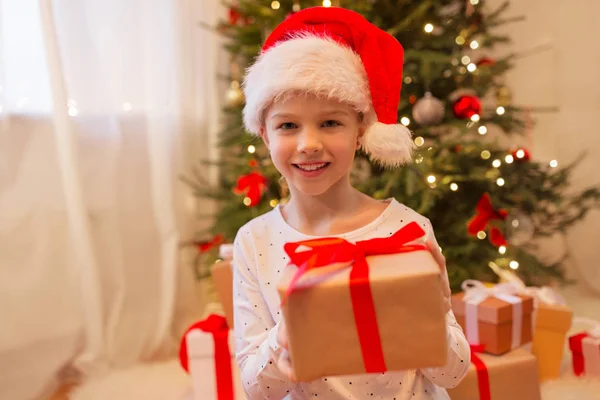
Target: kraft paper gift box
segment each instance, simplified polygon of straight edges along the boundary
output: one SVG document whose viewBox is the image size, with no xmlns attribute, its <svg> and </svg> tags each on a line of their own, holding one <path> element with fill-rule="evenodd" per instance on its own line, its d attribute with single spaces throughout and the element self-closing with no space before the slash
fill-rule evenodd
<svg viewBox="0 0 600 400">
<path fill-rule="evenodd" d="M 541 400 L 540 388 L 536 358 L 529 352 L 523 349 L 517 349 L 500 356 L 483 354 L 474 349 L 471 356 L 472 362 L 468 373 L 458 386 L 448 390 L 451 400 Z"/>
<path fill-rule="evenodd" d="M 223 311 L 227 320 L 229 327 L 233 328 L 234 319 L 233 316 L 233 279 L 232 262 L 229 260 L 225 260 L 214 264 L 211 269 L 211 273 L 216 289 L 218 298 L 223 308 Z"/>
<path fill-rule="evenodd" d="M 537 358 L 540 378 L 541 381 L 559 378 L 567 333 L 571 326 L 573 313 L 571 309 L 563 305 L 551 305 L 538 302 L 534 315 L 535 322 L 532 351 Z"/>
<path fill-rule="evenodd" d="M 235 350 L 234 336 L 227 323 L 225 317 L 213 314 L 207 318 L 192 325 L 187 331 L 182 339 L 180 350 L 180 361 L 183 368 L 189 373 L 192 384 L 192 393 L 186 400 L 241 400 L 246 398 L 241 381 L 240 374 L 234 359 Z"/>
<path fill-rule="evenodd" d="M 500 355 L 531 342 L 532 338 L 532 322 L 533 300 L 531 296 L 516 294 L 516 288 L 509 284 L 497 285 L 492 288 L 487 287 L 479 281 L 467 280 L 462 285 L 464 292 L 452 295 L 452 308 L 458 322 L 462 327 L 470 344 L 475 345 L 483 345 L 487 353 Z"/>
<path fill-rule="evenodd" d="M 574 335 L 569 338 L 569 344 L 572 354 L 573 370 L 575 375 L 580 376 L 595 377 L 600 378 L 600 322 L 585 318 L 575 318 L 574 323 L 579 324 L 583 323 L 591 325 L 592 329 L 588 332 L 585 332 Z"/>
<path fill-rule="evenodd" d="M 424 244 L 406 245 L 425 235 L 417 223 L 410 223 L 391 237 L 360 242 L 353 244 L 338 238 L 326 238 L 286 244 L 285 249 L 292 263 L 285 268 L 278 288 L 283 304 L 283 314 L 288 334 L 290 355 L 296 378 L 300 381 L 309 381 L 322 377 L 444 366 L 446 362 L 447 345 L 445 313 L 443 304 L 442 283 L 438 266 Z M 309 250 L 295 252 L 301 247 Z"/>
</svg>

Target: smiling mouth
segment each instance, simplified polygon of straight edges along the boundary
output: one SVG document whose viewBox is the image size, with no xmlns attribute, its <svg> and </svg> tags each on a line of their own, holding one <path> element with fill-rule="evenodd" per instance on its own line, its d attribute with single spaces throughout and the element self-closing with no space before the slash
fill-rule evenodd
<svg viewBox="0 0 600 400">
<path fill-rule="evenodd" d="M 324 162 L 320 163 L 302 164 L 293 164 L 296 168 L 300 169 L 300 170 L 308 172 L 315 171 L 322 169 L 326 167 L 331 163 L 328 162 Z"/>
</svg>

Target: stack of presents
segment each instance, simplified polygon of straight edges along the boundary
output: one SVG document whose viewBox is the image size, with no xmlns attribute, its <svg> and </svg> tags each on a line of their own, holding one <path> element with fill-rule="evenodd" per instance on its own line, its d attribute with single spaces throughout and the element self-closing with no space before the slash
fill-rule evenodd
<svg viewBox="0 0 600 400">
<path fill-rule="evenodd" d="M 304 381 L 330 376 L 381 372 L 381 365 L 364 362 L 376 352 L 382 353 L 387 371 L 440 367 L 446 364 L 446 329 L 439 267 L 425 246 L 418 244 L 420 231 L 410 224 L 391 237 L 358 243 L 361 251 L 353 251 L 358 245 L 339 239 L 320 239 L 295 244 L 288 265 L 278 286 L 289 337 L 290 353 L 297 380 Z M 600 323 L 588 320 L 591 330 L 567 337 L 573 321 L 573 312 L 552 289 L 527 287 L 513 275 L 514 279 L 498 284 L 464 281 L 462 292 L 452 296 L 452 309 L 471 346 L 471 368 L 459 386 L 447 391 L 453 400 L 533 400 L 540 399 L 540 381 L 559 378 L 566 342 L 572 353 L 574 375 L 600 378 Z M 228 341 L 232 335 L 231 261 L 226 260 L 214 266 L 213 275 L 227 317 L 212 316 L 189 329 L 181 348 L 183 364 L 190 372 L 198 399 L 208 400 L 206 393 L 218 393 L 217 399 L 244 399 L 237 369 L 232 359 L 234 346 Z M 379 332 L 379 341 L 364 347 L 360 345 L 373 329 Z M 193 363 L 202 364 L 202 376 L 195 376 Z M 207 365 L 215 372 L 206 377 Z M 355 303 L 359 298 L 362 306 Z"/>
</svg>

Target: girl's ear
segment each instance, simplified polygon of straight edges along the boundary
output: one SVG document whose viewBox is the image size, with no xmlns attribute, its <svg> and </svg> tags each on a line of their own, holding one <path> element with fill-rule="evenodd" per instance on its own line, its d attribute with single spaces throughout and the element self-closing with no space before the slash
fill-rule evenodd
<svg viewBox="0 0 600 400">
<path fill-rule="evenodd" d="M 264 124 L 263 124 L 260 129 L 260 136 L 265 144 L 265 145 L 269 151 L 270 150 L 269 145 L 269 140 Z"/>
</svg>

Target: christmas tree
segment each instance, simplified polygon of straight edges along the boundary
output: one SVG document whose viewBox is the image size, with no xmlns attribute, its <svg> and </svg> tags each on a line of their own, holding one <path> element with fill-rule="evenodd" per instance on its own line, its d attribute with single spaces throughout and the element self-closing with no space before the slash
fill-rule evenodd
<svg viewBox="0 0 600 400">
<path fill-rule="evenodd" d="M 197 243 L 203 251 L 222 240 L 232 241 L 239 227 L 251 219 L 268 211 L 287 198 L 286 188 L 279 183 L 279 174 L 272 164 L 261 140 L 246 133 L 242 123 L 243 96 L 240 86 L 244 69 L 253 62 L 270 31 L 290 14 L 311 6 L 340 6 L 359 12 L 371 22 L 395 36 L 405 49 L 403 88 L 397 119 L 412 130 L 417 148 L 412 165 L 388 171 L 372 164 L 363 154 L 357 154 L 351 180 L 358 189 L 378 199 L 393 197 L 430 219 L 447 262 L 452 289 L 458 291 L 463 280 L 472 278 L 487 281 L 498 280 L 488 265 L 515 270 L 527 284 L 544 284 L 565 281 L 561 260 L 547 265 L 536 257 L 535 239 L 561 232 L 586 215 L 587 211 L 600 205 L 600 189 L 591 188 L 575 193 L 568 191 L 570 174 L 575 164 L 559 168 L 556 160 L 535 160 L 527 147 L 516 145 L 525 142 L 531 131 L 533 107 L 512 104 L 510 89 L 503 84 L 503 77 L 520 57 L 515 53 L 497 59 L 490 55 L 494 46 L 510 44 L 509 38 L 495 33 L 498 27 L 522 19 L 507 16 L 508 2 L 495 9 L 489 9 L 483 0 L 399 0 L 323 0 L 238 0 L 228 5 L 229 17 L 215 28 L 228 39 L 226 47 L 231 56 L 230 88 L 226 94 L 225 124 L 221 137 L 220 177 L 218 187 L 211 186 L 197 173 L 189 180 L 198 196 L 214 198 L 220 206 L 210 233 L 214 239 Z"/>
</svg>

